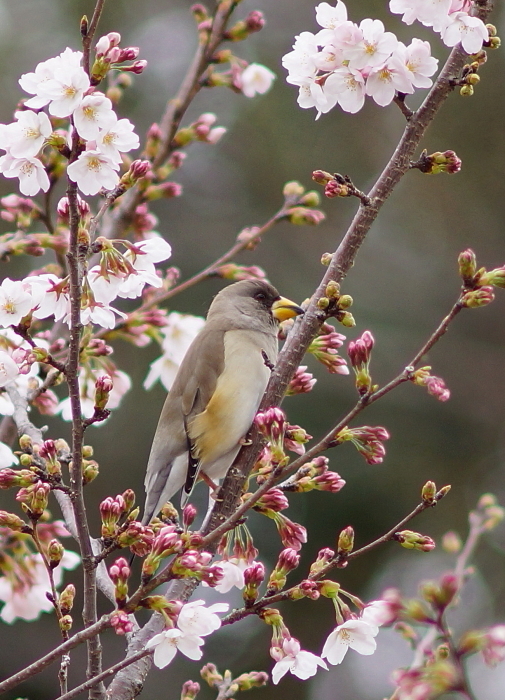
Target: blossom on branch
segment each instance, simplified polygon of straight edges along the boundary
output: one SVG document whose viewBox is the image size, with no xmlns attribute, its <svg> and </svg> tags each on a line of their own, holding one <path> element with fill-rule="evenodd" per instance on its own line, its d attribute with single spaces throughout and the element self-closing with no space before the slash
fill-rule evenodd
<svg viewBox="0 0 505 700">
<path fill-rule="evenodd" d="M 343 660 L 349 648 L 351 648 L 363 655 L 369 655 L 373 654 L 376 648 L 376 643 L 374 638 L 378 633 L 379 629 L 378 626 L 364 620 L 354 619 L 350 619 L 339 625 L 332 631 L 325 642 L 321 656 L 327 659 L 330 664 L 335 665 L 340 664 Z"/>
<path fill-rule="evenodd" d="M 299 678 L 305 680 L 313 676 L 317 673 L 318 667 L 328 670 L 327 664 L 321 658 L 310 652 L 302 650 L 297 639 L 291 637 L 283 640 L 282 647 L 272 647 L 270 652 L 272 657 L 277 661 L 272 671 L 272 681 L 276 686 L 288 671 Z"/>
</svg>

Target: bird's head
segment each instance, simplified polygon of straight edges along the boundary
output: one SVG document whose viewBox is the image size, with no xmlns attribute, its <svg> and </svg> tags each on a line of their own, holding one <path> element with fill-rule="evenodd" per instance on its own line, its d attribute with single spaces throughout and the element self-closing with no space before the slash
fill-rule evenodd
<svg viewBox="0 0 505 700">
<path fill-rule="evenodd" d="M 210 308 L 208 318 L 211 319 L 215 314 L 220 314 L 234 320 L 236 327 L 264 330 L 272 325 L 303 313 L 301 307 L 288 299 L 281 297 L 277 289 L 267 282 L 262 280 L 243 280 L 230 285 L 219 292 L 216 296 Z"/>
</svg>

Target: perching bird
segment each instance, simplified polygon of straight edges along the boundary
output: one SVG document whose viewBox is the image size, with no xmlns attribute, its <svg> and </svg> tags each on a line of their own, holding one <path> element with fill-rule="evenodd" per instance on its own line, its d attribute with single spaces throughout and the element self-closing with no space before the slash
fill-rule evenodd
<svg viewBox="0 0 505 700">
<path fill-rule="evenodd" d="M 181 506 L 185 505 L 199 476 L 215 488 L 213 482 L 224 477 L 239 451 L 243 439 L 250 428 L 269 380 L 272 365 L 276 362 L 278 350 L 278 322 L 303 313 L 300 307 L 281 296 L 273 286 L 262 280 L 245 280 L 230 285 L 218 293 L 211 304 L 205 325 L 187 351 L 164 405 L 155 434 L 149 458 L 145 482 L 146 502 L 143 523 L 147 524 L 166 502 L 183 487 Z"/>
</svg>

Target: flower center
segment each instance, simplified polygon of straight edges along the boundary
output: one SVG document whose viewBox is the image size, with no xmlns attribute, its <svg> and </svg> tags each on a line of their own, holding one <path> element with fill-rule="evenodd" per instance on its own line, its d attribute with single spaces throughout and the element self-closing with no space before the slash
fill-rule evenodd
<svg viewBox="0 0 505 700">
<path fill-rule="evenodd" d="M 100 159 L 96 157 L 92 157 L 88 159 L 87 166 L 89 170 L 93 170 L 98 173 L 101 169 L 101 164 L 102 166 Z"/>
</svg>

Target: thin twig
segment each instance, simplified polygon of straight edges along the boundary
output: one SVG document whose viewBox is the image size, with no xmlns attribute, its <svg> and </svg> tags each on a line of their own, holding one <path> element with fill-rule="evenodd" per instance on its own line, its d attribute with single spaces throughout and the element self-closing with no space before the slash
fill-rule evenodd
<svg viewBox="0 0 505 700">
<path fill-rule="evenodd" d="M 103 617 L 93 625 L 75 634 L 71 638 L 54 649 L 44 656 L 20 671 L 5 680 L 0 682 L 0 694 L 10 690 L 34 675 L 38 674 L 66 653 L 96 635 L 110 626 L 110 616 L 108 615 Z"/>
<path fill-rule="evenodd" d="M 83 67 L 87 74 L 90 75 L 91 64 L 90 59 L 91 45 L 105 4 L 105 0 L 97 0 L 91 21 L 87 27 L 86 33 L 83 37 L 82 41 L 83 47 Z"/>
</svg>

